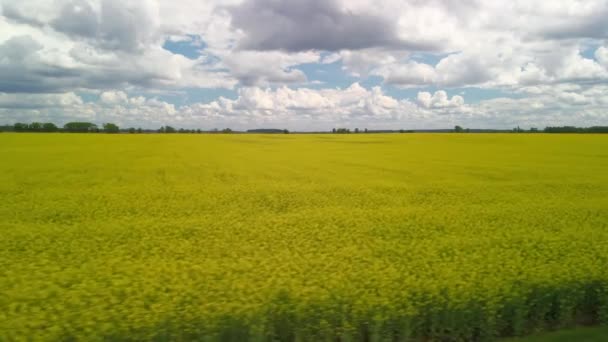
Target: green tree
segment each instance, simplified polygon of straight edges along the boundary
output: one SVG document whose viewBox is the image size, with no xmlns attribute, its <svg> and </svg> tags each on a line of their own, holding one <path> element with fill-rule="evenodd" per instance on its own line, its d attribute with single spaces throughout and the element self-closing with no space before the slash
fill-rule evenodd
<svg viewBox="0 0 608 342">
<path fill-rule="evenodd" d="M 17 132 L 24 132 L 28 131 L 28 124 L 22 123 L 15 123 L 13 127 L 14 131 Z"/>
<path fill-rule="evenodd" d="M 94 124 L 89 122 L 69 122 L 64 125 L 64 129 L 66 132 L 75 133 L 80 133 L 97 132 L 98 130 L 97 125 Z"/>
<path fill-rule="evenodd" d="M 28 125 L 28 130 L 32 132 L 41 132 L 43 124 L 39 122 L 33 122 Z"/>
<path fill-rule="evenodd" d="M 461 126 L 457 125 L 456 125 L 454 129 L 454 132 L 460 133 L 464 131 L 464 130 Z"/>
<path fill-rule="evenodd" d="M 136 133 L 136 129 L 132 127 L 127 129 L 128 133 L 132 134 Z"/>
<path fill-rule="evenodd" d="M 142 128 L 137 128 L 137 133 L 140 134 L 142 133 Z"/>
<path fill-rule="evenodd" d="M 43 123 L 42 126 L 42 131 L 47 132 L 56 132 L 60 129 L 53 123 Z"/>
<path fill-rule="evenodd" d="M 110 123 L 105 123 L 104 125 L 103 123 L 103 128 L 104 132 L 109 133 L 119 133 L 120 129 L 116 124 Z"/>
</svg>

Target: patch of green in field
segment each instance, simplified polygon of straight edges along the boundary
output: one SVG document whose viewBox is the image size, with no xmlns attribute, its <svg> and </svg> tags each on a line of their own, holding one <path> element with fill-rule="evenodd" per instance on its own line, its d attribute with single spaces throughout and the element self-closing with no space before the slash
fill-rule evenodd
<svg viewBox="0 0 608 342">
<path fill-rule="evenodd" d="M 608 340 L 608 327 L 597 327 L 595 328 L 579 328 L 542 334 L 535 335 L 523 338 L 517 338 L 505 340 L 511 342 L 604 342 Z"/>
<path fill-rule="evenodd" d="M 412 336 L 451 340 L 484 340 L 585 323 L 608 321 L 608 138 L 600 135 L 447 134 L 359 135 L 156 135 L 1 134 L 0 143 L 0 340 L 100 340 L 104 339 L 229 340 L 402 340 Z"/>
</svg>

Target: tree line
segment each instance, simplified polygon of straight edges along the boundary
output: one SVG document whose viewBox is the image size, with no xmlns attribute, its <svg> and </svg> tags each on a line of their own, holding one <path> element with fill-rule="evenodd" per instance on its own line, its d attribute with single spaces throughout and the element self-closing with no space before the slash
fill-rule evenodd
<svg viewBox="0 0 608 342">
<path fill-rule="evenodd" d="M 53 123 L 47 122 L 33 122 L 31 123 L 16 123 L 13 125 L 8 125 L 0 126 L 0 132 L 4 131 L 9 132 L 24 132 L 47 133 L 57 132 L 76 133 L 129 133 L 133 134 L 140 133 L 234 133 L 230 128 L 218 129 L 214 129 L 210 131 L 203 131 L 200 129 L 179 129 L 169 126 L 163 126 L 158 129 L 146 129 L 130 127 L 128 128 L 121 128 L 117 125 L 113 123 L 105 123 L 100 127 L 92 122 L 68 122 L 62 128 Z M 282 133 L 289 132 L 286 130 L 281 130 Z"/>
<path fill-rule="evenodd" d="M 543 130 L 533 127 L 528 130 L 523 129 L 518 126 L 510 130 L 491 130 L 475 129 L 463 128 L 460 126 L 455 126 L 453 132 L 460 133 L 467 133 L 471 132 L 475 133 L 482 132 L 488 133 L 495 132 L 501 132 L 505 133 L 509 132 L 514 133 L 578 133 L 608 133 L 608 126 L 574 127 L 576 126 L 549 126 L 544 128 Z"/>
<path fill-rule="evenodd" d="M 175 128 L 171 126 L 163 126 L 158 129 L 146 129 L 130 127 L 128 128 L 121 128 L 117 125 L 113 123 L 105 123 L 100 126 L 90 122 L 69 122 L 60 127 L 53 123 L 49 122 L 34 122 L 30 123 L 16 123 L 13 125 L 8 125 L 0 126 L 0 131 L 49 133 L 54 132 L 81 133 L 169 133 L 221 133 L 225 134 L 234 133 L 240 133 L 229 128 L 208 130 L 194 129 Z M 541 130 L 533 127 L 527 130 L 517 127 L 510 129 L 482 129 L 466 128 L 458 125 L 451 129 L 403 130 L 405 129 L 393 130 L 372 130 L 355 128 L 354 130 L 347 128 L 334 128 L 329 132 L 334 134 L 369 133 L 414 133 L 418 132 L 455 133 L 579 133 L 608 133 L 608 126 L 574 127 L 576 126 L 548 126 Z M 287 134 L 291 132 L 286 129 L 250 129 L 245 133 L 278 133 Z M 305 132 L 308 133 L 328 133 L 319 130 L 318 132 Z"/>
<path fill-rule="evenodd" d="M 584 127 L 564 126 L 559 127 L 546 127 L 543 132 L 550 133 L 608 133 L 608 126 L 600 126 Z"/>
<path fill-rule="evenodd" d="M 338 134 L 348 134 L 355 133 L 353 134 L 364 133 L 413 133 L 417 131 L 413 130 L 404 130 L 406 129 L 392 130 L 387 129 L 379 130 L 368 130 L 368 128 L 361 129 L 357 128 L 355 128 L 351 132 L 351 129 L 347 128 L 332 128 L 331 133 Z"/>
<path fill-rule="evenodd" d="M 368 133 L 421 133 L 425 132 L 432 133 L 608 133 L 608 126 L 577 127 L 571 126 L 550 126 L 540 129 L 533 127 L 527 130 L 519 127 L 519 126 L 512 129 L 486 129 L 464 128 L 457 124 L 453 129 L 429 129 L 407 130 L 402 129 L 396 130 L 369 130 L 366 128 L 362 130 L 356 128 L 352 131 L 348 128 L 333 128 L 330 132 L 335 134 Z"/>
<path fill-rule="evenodd" d="M 31 123 L 16 123 L 12 126 L 0 126 L 0 130 L 4 130 L 18 132 L 63 132 L 86 133 L 98 133 L 102 132 L 109 133 L 116 133 L 120 132 L 120 128 L 116 124 L 110 123 L 104 123 L 100 129 L 96 124 L 88 122 L 71 122 L 67 123 L 62 127 L 58 127 L 56 124 L 48 122 L 33 122 Z"/>
</svg>

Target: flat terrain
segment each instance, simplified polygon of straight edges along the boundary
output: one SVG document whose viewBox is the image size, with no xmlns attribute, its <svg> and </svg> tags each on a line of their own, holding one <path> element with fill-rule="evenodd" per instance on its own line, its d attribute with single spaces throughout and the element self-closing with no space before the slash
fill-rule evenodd
<svg viewBox="0 0 608 342">
<path fill-rule="evenodd" d="M 198 135 L 2 134 L 0 141 L 0 340 L 191 339 L 226 340 L 398 340 L 413 336 L 475 340 L 532 333 L 541 329 L 608 321 L 608 136 L 590 135 L 500 134 Z"/>
</svg>

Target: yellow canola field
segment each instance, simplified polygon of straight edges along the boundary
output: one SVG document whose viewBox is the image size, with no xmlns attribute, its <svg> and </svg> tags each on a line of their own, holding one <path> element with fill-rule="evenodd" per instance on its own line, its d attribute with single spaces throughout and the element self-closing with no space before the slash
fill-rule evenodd
<svg viewBox="0 0 608 342">
<path fill-rule="evenodd" d="M 106 340 L 313 341 L 406 340 L 411 337 L 451 340 L 485 340 L 580 323 L 608 322 L 608 136 L 524 134 L 181 135 L 21 134 L 0 133 L 0 341 Z"/>
</svg>

